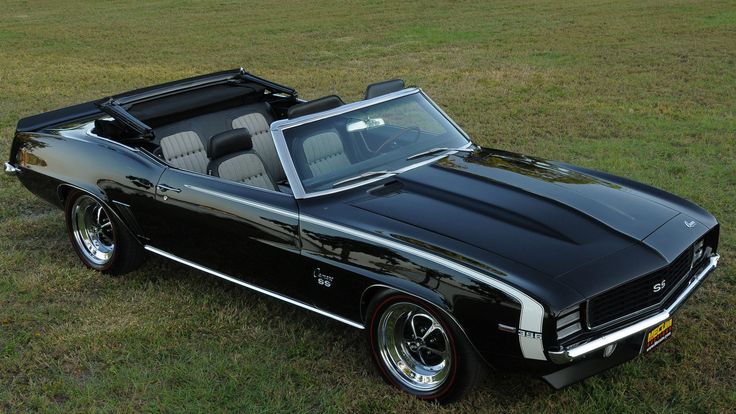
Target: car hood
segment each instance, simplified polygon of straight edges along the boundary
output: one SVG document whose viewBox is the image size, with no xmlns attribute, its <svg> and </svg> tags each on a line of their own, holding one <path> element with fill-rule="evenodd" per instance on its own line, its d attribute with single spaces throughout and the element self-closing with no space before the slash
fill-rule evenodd
<svg viewBox="0 0 736 414">
<path fill-rule="evenodd" d="M 644 240 L 658 228 L 680 213 L 674 206 L 647 194 L 552 162 L 497 150 L 481 150 L 469 155 L 452 155 L 438 162 L 397 175 L 394 181 L 351 202 L 352 206 L 380 216 L 408 224 L 504 257 L 553 277 L 559 277 L 579 267 L 628 248 Z"/>
</svg>

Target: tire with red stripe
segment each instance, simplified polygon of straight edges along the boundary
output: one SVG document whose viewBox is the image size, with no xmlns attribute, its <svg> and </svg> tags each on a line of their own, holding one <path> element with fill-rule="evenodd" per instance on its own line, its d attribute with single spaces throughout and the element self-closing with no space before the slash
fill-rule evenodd
<svg viewBox="0 0 736 414">
<path fill-rule="evenodd" d="M 476 384 L 483 370 L 483 363 L 456 323 L 435 306 L 413 296 L 387 291 L 375 296 L 368 309 L 369 321 L 368 331 L 370 350 L 373 358 L 385 380 L 396 387 L 421 399 L 432 400 L 445 403 L 457 400 Z"/>
</svg>

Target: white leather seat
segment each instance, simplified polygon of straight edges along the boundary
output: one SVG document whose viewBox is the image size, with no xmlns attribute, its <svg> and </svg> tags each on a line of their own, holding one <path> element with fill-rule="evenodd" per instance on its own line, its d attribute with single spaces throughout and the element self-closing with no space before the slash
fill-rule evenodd
<svg viewBox="0 0 736 414">
<path fill-rule="evenodd" d="M 175 167 L 200 173 L 206 173 L 207 164 L 210 160 L 207 155 L 206 149 L 212 136 L 229 129 L 246 128 L 253 133 L 254 149 L 264 160 L 267 169 L 274 179 L 280 181 L 286 178 L 277 155 L 270 132 L 271 110 L 267 103 L 259 102 L 199 115 L 161 126 L 156 128 L 156 135 L 162 137 L 159 142 L 162 155 L 165 160 Z"/>
<path fill-rule="evenodd" d="M 277 189 L 262 159 L 253 149 L 252 138 L 247 128 L 237 128 L 213 136 L 208 144 L 208 155 L 212 160 L 207 167 L 207 171 L 211 175 L 225 179 L 244 183 L 254 186 L 273 190 Z"/>
<path fill-rule="evenodd" d="M 160 143 L 161 150 L 165 160 L 170 164 L 178 168 L 201 173 L 205 173 L 209 160 L 204 146 L 198 134 L 192 131 L 184 131 L 161 138 Z"/>
<path fill-rule="evenodd" d="M 254 186 L 268 189 L 275 190 L 275 186 L 268 174 L 261 158 L 255 152 L 242 152 L 242 153 L 226 158 L 213 167 L 212 175 L 225 179 L 240 182 Z"/>
<path fill-rule="evenodd" d="M 270 131 L 270 126 L 263 114 L 256 112 L 235 118 L 232 122 L 232 128 L 245 128 L 250 132 L 253 145 L 253 149 L 262 159 L 271 177 L 277 182 L 287 179 L 286 177 L 275 147 Z"/>
<path fill-rule="evenodd" d="M 338 134 L 333 131 L 328 131 L 306 138 L 303 144 L 304 151 L 308 166 L 313 176 L 321 176 L 343 168 L 349 166 L 350 162 L 345 153 L 343 145 Z"/>
</svg>

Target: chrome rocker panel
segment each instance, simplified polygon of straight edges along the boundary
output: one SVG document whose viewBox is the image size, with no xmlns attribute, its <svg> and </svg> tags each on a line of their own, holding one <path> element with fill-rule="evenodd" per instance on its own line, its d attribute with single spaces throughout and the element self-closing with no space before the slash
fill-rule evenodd
<svg viewBox="0 0 736 414">
<path fill-rule="evenodd" d="M 562 364 L 572 362 L 583 358 L 593 352 L 600 350 L 605 347 L 642 332 L 670 318 L 673 314 L 717 266 L 720 256 L 716 254 L 709 257 L 708 263 L 697 275 L 693 276 L 690 283 L 687 287 L 675 300 L 667 309 L 653 316 L 617 331 L 607 334 L 589 342 L 567 348 L 560 351 L 548 351 L 549 358 L 553 363 Z"/>
</svg>

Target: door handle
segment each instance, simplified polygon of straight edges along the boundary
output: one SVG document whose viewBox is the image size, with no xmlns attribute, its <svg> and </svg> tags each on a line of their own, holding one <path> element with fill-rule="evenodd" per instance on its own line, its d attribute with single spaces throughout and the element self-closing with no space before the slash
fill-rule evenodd
<svg viewBox="0 0 736 414">
<path fill-rule="evenodd" d="M 164 193 L 170 191 L 177 193 L 181 193 L 182 190 L 179 188 L 172 187 L 165 184 L 159 184 L 158 183 L 157 188 L 161 193 Z"/>
</svg>

